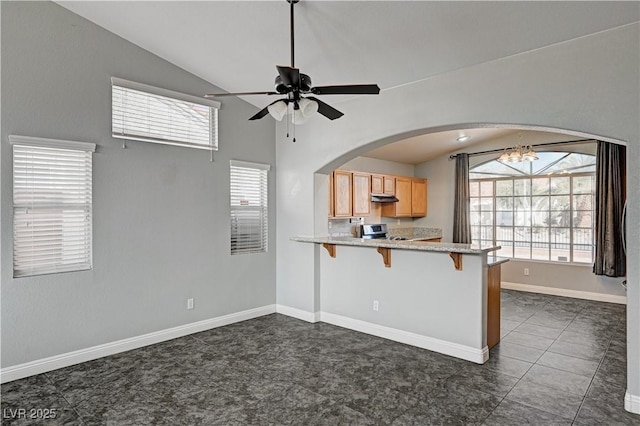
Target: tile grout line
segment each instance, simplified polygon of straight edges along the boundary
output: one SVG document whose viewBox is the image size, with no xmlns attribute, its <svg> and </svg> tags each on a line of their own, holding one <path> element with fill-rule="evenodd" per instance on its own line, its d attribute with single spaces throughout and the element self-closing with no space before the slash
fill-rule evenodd
<svg viewBox="0 0 640 426">
<path fill-rule="evenodd" d="M 602 365 L 611 345 L 611 342 L 613 338 L 612 334 L 608 341 L 607 346 L 599 362 L 595 372 L 593 376 L 590 381 L 589 385 L 574 417 L 572 424 L 576 424 L 577 419 L 579 414 L 582 407 L 593 384 L 593 381 L 595 378 Z"/>
<path fill-rule="evenodd" d="M 531 369 L 532 369 L 534 365 L 542 365 L 537 363 L 540 358 L 548 351 L 548 348 L 535 360 L 537 361 L 532 362 L 530 367 L 525 372 L 518 380 L 505 396 L 504 396 L 500 402 L 496 407 L 497 408 L 509 395 L 517 386 Z M 585 308 L 582 308 L 579 312 L 575 314 L 573 319 L 563 328 L 561 332 L 558 336 L 557 338 L 553 339 L 553 342 L 549 347 L 551 347 L 568 327 L 570 326 L 577 317 Z M 542 408 L 538 407 L 532 406 L 523 402 L 517 401 L 516 400 L 517 403 L 545 412 L 554 416 L 558 416 L 558 414 L 554 413 L 552 413 Z M 578 413 L 586 396 L 586 392 L 584 397 L 583 395 L 583 397 L 581 403 L 577 410 L 573 421 L 572 419 L 572 424 L 573 422 L 577 416 Z M 527 318 L 527 320 L 523 321 L 518 327 L 523 324 L 529 319 L 536 314 L 534 313 Z M 536 312 L 538 312 L 546 307 L 550 302 L 548 302 L 540 308 L 541 309 Z M 522 345 L 521 346 L 528 347 L 530 346 Z M 495 407 L 492 412 L 495 411 Z M 507 358 L 510 358 L 510 357 L 507 356 Z M 518 359 L 516 358 L 512 358 L 513 359 Z M 537 348 L 532 348 L 535 349 Z M 588 388 L 587 391 L 588 393 Z"/>
</svg>

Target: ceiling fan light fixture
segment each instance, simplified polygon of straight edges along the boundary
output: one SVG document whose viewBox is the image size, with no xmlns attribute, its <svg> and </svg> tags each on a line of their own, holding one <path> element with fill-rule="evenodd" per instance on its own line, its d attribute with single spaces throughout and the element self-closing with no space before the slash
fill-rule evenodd
<svg viewBox="0 0 640 426">
<path fill-rule="evenodd" d="M 318 112 L 318 103 L 312 100 L 311 100 L 304 98 L 299 101 L 299 109 L 304 117 L 309 117 Z"/>
<path fill-rule="evenodd" d="M 308 117 L 305 116 L 300 109 L 298 109 L 293 111 L 292 118 L 292 122 L 295 126 L 296 125 L 302 124 L 307 121 Z"/>
<path fill-rule="evenodd" d="M 286 102 L 282 101 L 277 101 L 267 107 L 268 112 L 272 117 L 278 121 L 282 121 L 288 110 L 288 106 Z"/>
</svg>

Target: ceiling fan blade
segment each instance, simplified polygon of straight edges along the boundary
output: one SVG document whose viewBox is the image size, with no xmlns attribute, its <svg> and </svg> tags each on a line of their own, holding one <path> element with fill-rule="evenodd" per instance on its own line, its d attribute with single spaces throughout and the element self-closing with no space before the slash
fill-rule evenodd
<svg viewBox="0 0 640 426">
<path fill-rule="evenodd" d="M 268 107 L 265 107 L 253 116 L 248 119 L 251 120 L 255 120 L 260 119 L 267 115 L 269 113 L 268 111 Z"/>
<path fill-rule="evenodd" d="M 300 72 L 298 68 L 294 68 L 287 66 L 276 66 L 278 73 L 281 78 L 283 83 L 288 86 L 299 87 L 300 85 Z"/>
<path fill-rule="evenodd" d="M 271 103 L 266 107 L 261 110 L 253 116 L 248 119 L 251 120 L 255 120 L 260 119 L 264 117 L 268 114 L 269 114 L 268 107 L 280 101 L 282 101 L 288 104 L 290 102 L 286 99 L 279 99 Z"/>
<path fill-rule="evenodd" d="M 306 99 L 312 100 L 318 103 L 318 112 L 330 120 L 334 120 L 343 116 L 344 114 L 338 110 L 318 99 L 314 97 L 307 97 Z"/>
<path fill-rule="evenodd" d="M 245 92 L 225 93 L 221 93 L 207 94 L 203 97 L 210 98 L 218 97 L 231 96 L 255 95 L 276 95 L 279 93 L 271 91 L 259 92 L 255 91 L 257 92 Z"/>
<path fill-rule="evenodd" d="M 312 93 L 318 95 L 350 95 L 348 94 L 361 95 L 370 94 L 375 95 L 379 94 L 380 90 L 377 84 L 356 84 L 354 85 L 341 85 L 321 86 L 313 87 L 311 90 Z"/>
</svg>

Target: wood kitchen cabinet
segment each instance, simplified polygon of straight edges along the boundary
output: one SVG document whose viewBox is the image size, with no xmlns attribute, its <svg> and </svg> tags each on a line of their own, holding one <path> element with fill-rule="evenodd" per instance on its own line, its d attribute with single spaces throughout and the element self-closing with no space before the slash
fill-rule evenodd
<svg viewBox="0 0 640 426">
<path fill-rule="evenodd" d="M 352 217 L 352 173 L 347 171 L 337 170 L 333 172 L 333 217 Z"/>
<path fill-rule="evenodd" d="M 400 201 L 393 203 L 386 203 L 382 205 L 381 216 L 386 217 L 411 217 L 411 178 L 401 177 L 395 177 L 395 196 Z"/>
<path fill-rule="evenodd" d="M 386 194 L 394 195 L 395 193 L 395 181 L 394 177 L 390 176 L 383 176 L 383 193 Z"/>
<path fill-rule="evenodd" d="M 384 217 L 421 217 L 426 216 L 427 210 L 427 181 L 424 179 L 404 177 L 395 177 L 395 195 L 399 201 L 395 203 L 383 204 L 381 214 Z"/>
<path fill-rule="evenodd" d="M 426 216 L 427 212 L 427 181 L 424 179 L 419 179 L 415 178 L 411 180 L 411 217 L 422 217 Z"/>
<path fill-rule="evenodd" d="M 353 198 L 352 207 L 352 216 L 369 216 L 371 210 L 370 209 L 371 202 L 370 197 L 372 185 L 371 180 L 371 174 L 352 172 L 352 194 Z"/>
<path fill-rule="evenodd" d="M 487 298 L 487 345 L 489 349 L 496 345 L 500 340 L 500 301 L 501 279 L 501 264 L 495 264 L 493 265 L 489 265 L 487 283 L 488 287 Z"/>
<path fill-rule="evenodd" d="M 384 194 L 395 195 L 395 180 L 393 176 L 381 175 L 377 175 L 373 174 L 375 175 L 371 175 L 371 193 L 376 194 Z"/>
<path fill-rule="evenodd" d="M 375 194 L 379 194 L 383 193 L 384 189 L 384 176 L 380 175 L 371 175 L 371 193 Z"/>
<path fill-rule="evenodd" d="M 335 212 L 334 211 L 334 176 L 333 172 L 329 174 L 328 184 L 329 186 L 328 191 L 329 197 L 328 195 L 329 200 L 328 207 L 328 216 L 330 217 L 334 217 Z"/>
</svg>

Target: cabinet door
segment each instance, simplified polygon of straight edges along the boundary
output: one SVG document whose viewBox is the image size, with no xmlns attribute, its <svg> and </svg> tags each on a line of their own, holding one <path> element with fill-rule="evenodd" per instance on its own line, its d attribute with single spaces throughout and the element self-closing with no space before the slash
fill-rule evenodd
<svg viewBox="0 0 640 426">
<path fill-rule="evenodd" d="M 329 190 L 328 195 L 329 193 L 328 215 L 329 217 L 333 217 L 335 213 L 334 212 L 334 176 L 333 172 L 329 174 L 329 180 L 328 178 L 329 186 Z"/>
<path fill-rule="evenodd" d="M 421 217 L 426 216 L 427 212 L 427 181 L 423 179 L 412 179 L 411 184 L 411 217 Z"/>
<path fill-rule="evenodd" d="M 407 216 L 405 217 L 411 216 L 411 209 L 412 205 L 411 194 L 412 196 L 411 184 L 412 180 L 409 178 L 399 177 L 395 177 L 395 196 L 400 200 L 395 203 L 395 216 L 400 217 Z"/>
<path fill-rule="evenodd" d="M 387 178 L 380 175 L 372 175 L 371 178 L 371 193 L 376 194 L 380 194 L 385 193 L 384 190 L 384 186 L 383 181 Z"/>
<path fill-rule="evenodd" d="M 384 176 L 383 179 L 383 193 L 385 194 L 389 194 L 394 195 L 395 193 L 395 180 L 393 176 Z"/>
<path fill-rule="evenodd" d="M 352 195 L 351 191 L 352 187 L 352 173 L 338 170 L 334 172 L 334 217 L 348 217 L 352 216 Z"/>
<path fill-rule="evenodd" d="M 352 176 L 353 190 L 353 216 L 368 216 L 370 213 L 370 204 L 371 182 L 371 175 L 362 173 L 356 173 L 354 172 Z"/>
</svg>

